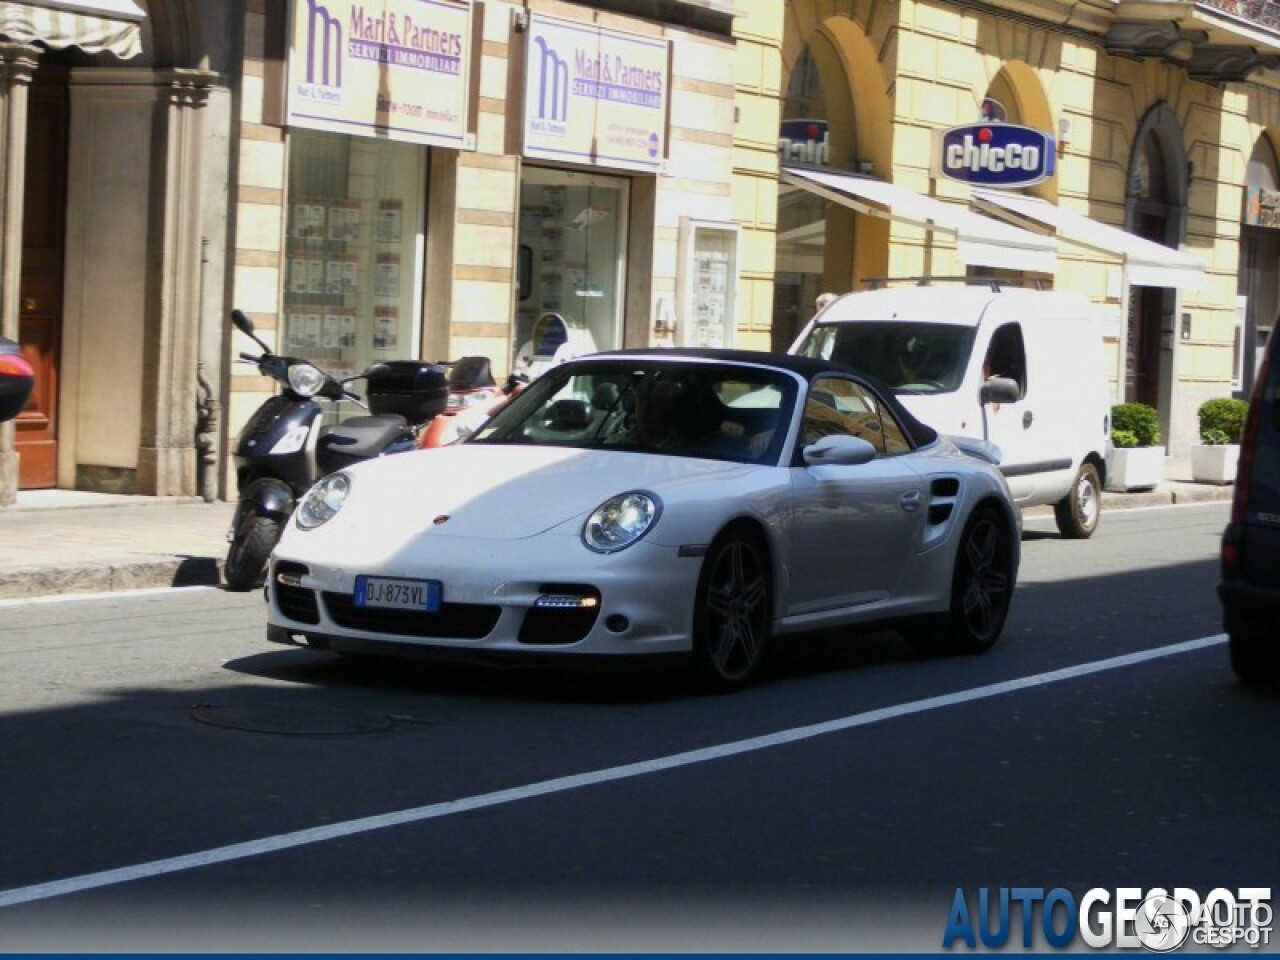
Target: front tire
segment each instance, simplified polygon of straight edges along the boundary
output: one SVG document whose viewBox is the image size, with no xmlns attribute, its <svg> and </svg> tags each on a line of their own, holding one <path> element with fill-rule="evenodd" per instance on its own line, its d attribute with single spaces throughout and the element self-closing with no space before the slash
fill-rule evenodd
<svg viewBox="0 0 1280 960">
<path fill-rule="evenodd" d="M 997 511 L 987 505 L 975 510 L 964 530 L 956 556 L 952 585 L 946 644 L 949 650 L 974 654 L 988 651 L 999 639 L 1010 608 L 1015 578 L 1011 534 Z"/>
<path fill-rule="evenodd" d="M 1097 528 L 1101 512 L 1101 485 L 1097 467 L 1091 463 L 1083 463 L 1067 496 L 1054 505 L 1056 525 L 1063 537 L 1070 539 L 1086 539 L 1091 537 Z"/>
<path fill-rule="evenodd" d="M 270 554 L 282 534 L 282 524 L 279 519 L 261 514 L 251 507 L 245 510 L 238 523 L 230 545 L 224 567 L 224 576 L 228 590 L 242 592 L 250 590 L 261 583 Z"/>
<path fill-rule="evenodd" d="M 720 691 L 740 689 L 749 683 L 760 669 L 770 637 L 772 617 L 772 591 L 769 556 L 759 537 L 743 531 L 730 531 L 716 540 L 708 550 L 699 580 L 693 627 L 693 652 L 698 676 L 711 688 Z"/>
</svg>

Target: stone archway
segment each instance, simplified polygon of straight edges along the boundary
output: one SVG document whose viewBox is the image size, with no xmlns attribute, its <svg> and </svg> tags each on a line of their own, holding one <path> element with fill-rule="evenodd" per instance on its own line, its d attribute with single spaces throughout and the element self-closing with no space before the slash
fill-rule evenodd
<svg viewBox="0 0 1280 960">
<path fill-rule="evenodd" d="M 825 125 L 828 138 L 823 164 L 835 171 L 872 173 L 888 178 L 892 170 L 892 127 L 886 86 L 873 44 L 862 25 L 843 15 L 808 22 L 796 8 L 789 8 L 783 51 L 783 121 L 809 116 Z M 780 189 L 773 322 L 773 346 L 783 349 L 812 314 L 814 298 L 821 291 L 843 292 L 852 289 L 861 278 L 887 274 L 890 224 L 881 219 L 856 215 L 853 211 L 789 187 Z"/>
<path fill-rule="evenodd" d="M 1188 190 L 1187 157 L 1180 125 L 1167 102 L 1151 107 L 1138 125 L 1126 177 L 1126 228 L 1139 237 L 1177 248 L 1183 235 Z M 1125 335 L 1123 399 L 1147 404 L 1158 409 L 1164 436 L 1168 437 L 1174 381 L 1174 354 L 1177 340 L 1174 329 L 1177 294 L 1174 289 L 1136 286 L 1131 290 Z"/>
<path fill-rule="evenodd" d="M 1007 121 L 1013 123 L 1056 134 L 1056 126 L 1051 108 L 1042 83 L 1033 68 L 1022 60 L 1007 60 L 988 85 L 986 95 L 1000 102 L 1007 109 Z M 1057 177 L 1051 177 L 1042 183 L 1026 189 L 1028 193 L 1053 202 L 1057 201 Z"/>
</svg>

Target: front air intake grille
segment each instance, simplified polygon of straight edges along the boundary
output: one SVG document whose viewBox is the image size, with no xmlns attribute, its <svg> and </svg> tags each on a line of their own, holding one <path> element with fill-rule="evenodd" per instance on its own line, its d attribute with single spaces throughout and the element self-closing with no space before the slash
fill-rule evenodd
<svg viewBox="0 0 1280 960">
<path fill-rule="evenodd" d="M 345 628 L 379 633 L 434 638 L 481 639 L 493 630 L 501 614 L 501 607 L 496 605 L 444 603 L 436 613 L 356 607 L 350 595 L 325 592 L 323 598 L 330 617 L 336 623 Z"/>
<path fill-rule="evenodd" d="M 584 639 L 594 626 L 600 610 L 600 592 L 591 586 L 576 584 L 542 584 L 539 589 L 540 596 L 526 613 L 517 640 L 523 644 L 548 646 L 574 644 Z"/>
</svg>

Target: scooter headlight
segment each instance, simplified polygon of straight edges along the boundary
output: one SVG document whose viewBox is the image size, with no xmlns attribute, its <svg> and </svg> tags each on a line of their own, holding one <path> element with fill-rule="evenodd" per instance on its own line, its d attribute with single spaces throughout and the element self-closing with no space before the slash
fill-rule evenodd
<svg viewBox="0 0 1280 960">
<path fill-rule="evenodd" d="M 655 495 L 641 491 L 633 491 L 612 498 L 599 506 L 587 519 L 582 535 L 584 544 L 593 551 L 606 554 L 620 551 L 633 544 L 644 536 L 657 520 L 661 510 L 660 502 Z"/>
<path fill-rule="evenodd" d="M 288 371 L 288 381 L 291 389 L 296 393 L 305 397 L 311 397 L 320 392 L 326 381 L 326 377 L 318 368 L 306 363 L 296 363 L 289 366 Z"/>
<path fill-rule="evenodd" d="M 313 486 L 305 496 L 295 515 L 300 529 L 307 530 L 313 529 L 327 522 L 341 509 L 351 490 L 351 480 L 347 474 L 339 472 L 325 477 Z"/>
</svg>

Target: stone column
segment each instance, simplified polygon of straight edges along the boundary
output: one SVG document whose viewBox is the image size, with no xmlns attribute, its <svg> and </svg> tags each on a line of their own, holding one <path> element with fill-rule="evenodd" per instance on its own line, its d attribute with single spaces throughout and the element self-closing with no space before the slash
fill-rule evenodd
<svg viewBox="0 0 1280 960">
<path fill-rule="evenodd" d="M 37 46 L 0 41 L 0 334 L 16 341 L 19 335 L 19 307 L 23 237 L 23 212 L 27 134 L 28 91 L 41 51 Z M 15 426 L 11 422 L 0 425 L 0 507 L 15 502 L 18 484 L 18 455 L 15 450 Z"/>
<path fill-rule="evenodd" d="M 151 266 L 146 299 L 143 403 L 137 473 L 137 493 L 167 496 L 196 494 L 197 468 L 195 442 L 199 404 L 197 369 L 200 335 L 202 235 L 201 206 L 201 159 L 204 148 L 203 108 L 218 74 L 206 71 L 177 69 L 157 72 L 157 112 L 153 138 L 148 261 Z"/>
</svg>

